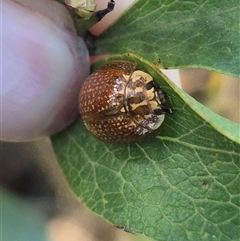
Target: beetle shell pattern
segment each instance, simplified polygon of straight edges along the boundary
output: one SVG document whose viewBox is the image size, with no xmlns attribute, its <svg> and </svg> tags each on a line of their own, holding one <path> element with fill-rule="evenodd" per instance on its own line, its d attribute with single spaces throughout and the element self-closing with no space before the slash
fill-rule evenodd
<svg viewBox="0 0 240 241">
<path fill-rule="evenodd" d="M 113 142 L 126 142 L 137 141 L 147 134 L 158 128 L 164 120 L 165 112 L 171 113 L 171 109 L 165 108 L 166 100 L 166 96 L 161 87 L 155 85 L 151 76 L 147 73 L 140 70 L 136 70 L 137 64 L 133 62 L 123 61 L 113 61 L 104 65 L 97 71 L 88 77 L 82 86 L 79 97 L 79 108 L 84 124 L 91 133 L 102 141 Z"/>
</svg>

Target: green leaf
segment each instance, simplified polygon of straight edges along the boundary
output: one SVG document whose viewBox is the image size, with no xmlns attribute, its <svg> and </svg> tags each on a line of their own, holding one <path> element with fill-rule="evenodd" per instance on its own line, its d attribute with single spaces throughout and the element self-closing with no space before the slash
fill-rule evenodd
<svg viewBox="0 0 240 241">
<path fill-rule="evenodd" d="M 116 23 L 97 39 L 96 46 L 96 54 L 102 54 L 107 53 L 111 54 L 128 53 L 133 53 L 141 56 L 152 62 L 156 62 L 160 59 L 163 67 L 172 68 L 180 68 L 199 67 L 231 75 L 240 76 L 240 32 L 239 23 L 240 5 L 238 0 L 211 0 L 207 1 L 203 0 L 184 0 L 178 1 L 168 0 L 164 1 L 142 0 L 138 0 Z M 121 3 L 116 2 L 116 5 Z"/>
<path fill-rule="evenodd" d="M 157 131 L 157 135 L 137 143 L 123 144 L 110 144 L 99 141 L 88 132 L 80 119 L 64 131 L 52 137 L 52 144 L 59 163 L 71 189 L 79 199 L 91 210 L 116 225 L 121 225 L 132 232 L 143 234 L 156 240 L 198 240 L 239 240 L 240 212 L 240 154 L 239 125 L 234 123 L 219 116 L 207 109 L 174 85 L 160 72 L 156 66 L 130 54 L 126 55 L 115 56 L 111 59 L 124 59 L 137 62 L 139 67 L 151 74 L 156 82 L 161 85 L 168 95 L 168 106 L 173 108 L 173 115 L 167 115 L 164 122 Z"/>
</svg>

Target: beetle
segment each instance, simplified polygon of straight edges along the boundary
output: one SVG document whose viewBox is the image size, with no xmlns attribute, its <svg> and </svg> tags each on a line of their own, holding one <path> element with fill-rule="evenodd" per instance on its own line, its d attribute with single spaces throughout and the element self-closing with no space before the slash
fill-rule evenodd
<svg viewBox="0 0 240 241">
<path fill-rule="evenodd" d="M 96 137 L 103 141 L 110 142 L 128 142 L 137 141 L 158 128 L 163 122 L 165 117 L 165 113 L 172 113 L 171 109 L 166 107 L 166 95 L 163 89 L 159 86 L 155 84 L 151 75 L 141 70 L 137 70 L 137 63 L 128 61 L 110 61 L 102 66 L 95 72 L 88 77 L 81 88 L 79 96 L 79 110 L 83 121 L 88 130 Z"/>
</svg>

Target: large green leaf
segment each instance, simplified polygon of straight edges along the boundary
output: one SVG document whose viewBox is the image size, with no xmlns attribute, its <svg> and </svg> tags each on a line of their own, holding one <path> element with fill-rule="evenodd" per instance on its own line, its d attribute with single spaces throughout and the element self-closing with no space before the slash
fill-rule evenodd
<svg viewBox="0 0 240 241">
<path fill-rule="evenodd" d="M 224 73 L 236 76 L 240 76 L 240 30 L 239 26 L 240 7 L 239 0 L 187 0 L 179 0 L 175 1 L 171 0 L 165 0 L 161 1 L 155 0 L 138 0 L 116 23 L 97 39 L 96 46 L 96 54 L 111 53 L 109 54 L 124 53 L 133 53 L 141 56 L 152 62 L 156 62 L 160 59 L 164 67 L 170 68 L 199 67 Z M 121 4 L 118 0 L 115 4 Z"/>
<path fill-rule="evenodd" d="M 150 73 L 156 82 L 162 86 L 168 95 L 168 106 L 173 108 L 174 112 L 172 115 L 167 115 L 165 121 L 159 129 L 156 136 L 151 136 L 142 142 L 127 144 L 110 144 L 99 141 L 88 132 L 80 119 L 64 131 L 52 137 L 52 144 L 61 167 L 70 187 L 82 203 L 94 212 L 108 220 L 115 225 L 123 225 L 132 232 L 143 234 L 156 240 L 189 240 L 196 241 L 221 240 L 227 241 L 240 239 L 239 227 L 240 223 L 240 154 L 239 125 L 223 118 L 210 111 L 175 86 L 159 72 L 157 66 L 131 55 L 113 56 L 114 59 L 126 59 L 137 62 L 140 68 Z"/>
</svg>

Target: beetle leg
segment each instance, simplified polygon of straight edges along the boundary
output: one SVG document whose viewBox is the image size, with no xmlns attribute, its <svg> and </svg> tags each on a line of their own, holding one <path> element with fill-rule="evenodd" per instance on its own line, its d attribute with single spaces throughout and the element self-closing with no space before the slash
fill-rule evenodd
<svg viewBox="0 0 240 241">
<path fill-rule="evenodd" d="M 96 11 L 96 15 L 99 22 L 105 15 L 106 15 L 110 12 L 114 10 L 115 2 L 112 0 L 109 2 L 108 3 L 107 8 L 99 11 L 97 13 Z"/>
</svg>

